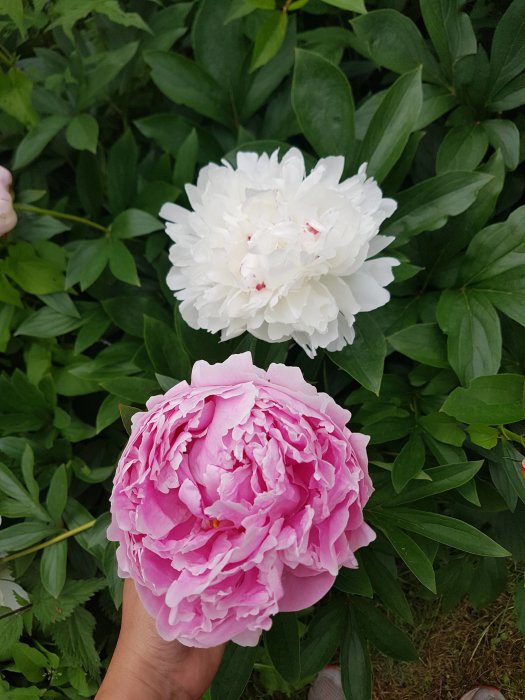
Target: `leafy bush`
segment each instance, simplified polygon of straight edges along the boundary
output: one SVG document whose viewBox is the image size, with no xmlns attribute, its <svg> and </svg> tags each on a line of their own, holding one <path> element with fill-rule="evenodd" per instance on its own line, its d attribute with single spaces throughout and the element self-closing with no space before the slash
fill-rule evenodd
<svg viewBox="0 0 525 700">
<path fill-rule="evenodd" d="M 2 5 L 0 20 L 0 120 L 2 161 L 14 171 L 19 224 L 0 244 L 0 464 L 1 567 L 8 566 L 30 597 L 17 612 L 0 608 L 0 687 L 5 698 L 79 698 L 91 696 L 115 641 L 121 592 L 112 545 L 105 540 L 113 468 L 126 437 L 121 421 L 150 396 L 186 377 L 195 359 L 221 360 L 236 351 L 250 349 L 261 367 L 276 359 L 300 366 L 307 378 L 353 411 L 353 428 L 371 435 L 370 460 L 376 492 L 366 511 L 379 539 L 360 555 L 360 570 L 342 570 L 334 590 L 313 610 L 280 616 L 258 652 L 233 646 L 228 652 L 235 663 L 222 668 L 210 697 L 238 697 L 257 657 L 265 669 L 259 679 L 268 690 L 293 693 L 339 651 L 346 697 L 361 700 L 371 697 L 369 644 L 394 658 L 411 659 L 417 655 L 403 627 L 410 626 L 413 613 L 405 591 L 452 606 L 466 594 L 477 609 L 491 602 L 507 585 L 507 549 L 517 563 L 525 558 L 525 483 L 521 461 L 525 348 L 525 207 L 518 207 L 525 183 L 520 135 L 525 126 L 525 0 L 515 0 L 505 8 L 495 0 L 368 0 L 366 13 L 363 0 L 203 0 L 190 2 L 14 0 Z M 165 200 L 187 205 L 184 189 L 201 165 L 247 150 L 262 152 L 290 146 L 298 145 L 309 158 L 343 153 L 350 174 L 362 161 L 400 207 L 382 230 L 396 237 L 390 249 L 400 261 L 389 305 L 357 318 L 357 341 L 339 353 L 320 353 L 313 361 L 291 344 L 269 346 L 248 336 L 221 344 L 216 337 L 184 326 L 166 284 L 167 240 L 157 213 Z M 517 618 L 524 634 L 525 598 L 521 586 L 516 593 Z"/>
</svg>

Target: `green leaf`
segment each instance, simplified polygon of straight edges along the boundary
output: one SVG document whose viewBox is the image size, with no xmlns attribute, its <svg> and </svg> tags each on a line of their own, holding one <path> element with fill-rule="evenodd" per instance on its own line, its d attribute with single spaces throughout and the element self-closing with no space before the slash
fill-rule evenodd
<svg viewBox="0 0 525 700">
<path fill-rule="evenodd" d="M 515 267 L 521 267 L 525 265 L 525 241 L 523 235 L 523 229 L 525 225 L 525 205 L 513 211 L 506 221 L 494 224 L 478 232 L 472 239 L 466 252 L 461 270 L 461 278 L 463 282 L 470 285 L 496 276 L 503 273 L 507 273 Z"/>
<path fill-rule="evenodd" d="M 69 144 L 78 151 L 86 150 L 95 154 L 97 150 L 98 137 L 99 133 L 99 127 L 95 118 L 89 114 L 81 114 L 75 116 L 69 123 L 66 130 L 66 138 Z"/>
<path fill-rule="evenodd" d="M 257 647 L 242 647 L 230 642 L 227 646 L 220 666 L 211 686 L 211 700 L 239 700 L 250 677 L 257 654 Z"/>
<path fill-rule="evenodd" d="M 386 607 L 390 610 L 402 620 L 413 625 L 413 618 L 411 609 L 399 581 L 385 565 L 376 554 L 369 550 L 362 554 L 363 563 L 372 583 L 374 591 Z"/>
<path fill-rule="evenodd" d="M 400 629 L 391 623 L 389 619 L 372 603 L 364 600 L 355 600 L 353 605 L 358 623 L 368 640 L 383 653 L 392 658 L 404 661 L 416 660 L 418 656 L 416 649 L 408 636 Z"/>
<path fill-rule="evenodd" d="M 422 103 L 421 67 L 417 67 L 414 71 L 402 75 L 388 90 L 373 118 L 367 131 L 359 153 L 358 162 L 368 162 L 367 172 L 381 182 L 391 170 L 402 154 L 418 118 Z M 387 123 L 389 129 L 384 129 Z"/>
<path fill-rule="evenodd" d="M 66 288 L 69 288 L 80 282 L 81 291 L 84 291 L 94 283 L 102 273 L 108 262 L 109 258 L 109 243 L 106 238 L 91 240 L 83 240 L 75 247 L 69 259 L 66 275 Z"/>
<path fill-rule="evenodd" d="M 471 382 L 468 388 L 460 387 L 454 390 L 446 400 L 441 408 L 442 411 L 466 423 L 477 423 L 493 425 L 517 422 L 525 418 L 525 411 L 523 405 L 524 377 L 517 374 L 502 374 L 494 376 L 478 377 Z"/>
<path fill-rule="evenodd" d="M 30 336 L 37 338 L 51 338 L 67 334 L 81 326 L 84 320 L 61 314 L 49 308 L 42 308 L 25 319 L 16 330 L 15 335 Z"/>
<path fill-rule="evenodd" d="M 419 419 L 419 424 L 427 433 L 431 435 L 440 442 L 458 447 L 461 447 L 465 440 L 465 432 L 459 427 L 454 419 L 442 413 L 434 413 L 423 416 Z"/>
<path fill-rule="evenodd" d="M 508 83 L 497 92 L 488 106 L 488 110 L 492 112 L 502 112 L 514 109 L 521 106 L 525 103 L 525 74 L 520 74 Z"/>
<path fill-rule="evenodd" d="M 380 500 L 386 507 L 402 505 L 426 498 L 458 488 L 467 483 L 477 474 L 483 464 L 483 460 L 477 461 L 467 462 L 444 465 L 428 469 L 426 473 L 430 477 L 430 481 L 419 481 L 411 483 L 409 487 L 400 494 L 389 496 L 386 493 L 380 494 Z"/>
<path fill-rule="evenodd" d="M 243 17 L 253 12 L 258 9 L 269 10 L 275 9 L 275 0 L 232 0 L 230 9 L 225 20 L 225 25 L 236 19 Z"/>
<path fill-rule="evenodd" d="M 300 655 L 300 646 L 299 631 L 296 614 L 294 612 L 278 613 L 273 619 L 271 628 L 265 635 L 266 646 L 273 664 L 280 675 L 287 681 L 291 683 L 296 683 L 299 679 L 301 674 Z"/>
<path fill-rule="evenodd" d="M 46 507 L 53 520 L 58 524 L 60 524 L 62 514 L 66 505 L 68 492 L 68 482 L 67 473 L 65 465 L 60 465 L 55 471 L 51 479 L 46 499 Z"/>
<path fill-rule="evenodd" d="M 204 0 L 199 5 L 192 29 L 192 41 L 195 58 L 200 67 L 205 71 L 221 85 L 227 99 L 232 99 L 238 105 L 244 85 L 246 68 L 245 61 L 248 50 L 248 42 L 243 30 L 243 22 L 228 22 L 239 8 L 239 3 L 231 2 L 224 3 L 213 0 Z M 251 1 L 243 5 L 249 9 L 254 10 L 261 6 L 261 0 Z M 262 4 L 267 6 L 262 9 L 275 10 L 275 3 L 271 1 Z"/>
<path fill-rule="evenodd" d="M 60 606 L 57 606 L 57 601 L 51 594 L 40 585 L 34 590 L 32 599 L 33 605 L 33 613 L 40 624 L 45 628 L 56 623 L 64 620 L 71 615 L 74 610 L 80 605 L 85 603 L 97 592 L 101 590 L 105 587 L 105 581 L 102 577 L 93 579 L 79 580 L 71 579 L 67 580 L 60 594 Z"/>
<path fill-rule="evenodd" d="M 5 266 L 5 272 L 12 279 L 25 291 L 31 294 L 42 295 L 63 291 L 64 287 L 63 264 L 63 259 L 51 259 L 39 255 L 37 250 L 28 243 L 19 242 L 16 246 L 12 246 L 9 251 L 9 257 Z M 54 244 L 48 243 L 52 248 Z"/>
<path fill-rule="evenodd" d="M 138 377 L 124 377 L 120 378 L 108 379 L 99 383 L 108 392 L 130 402 L 143 404 L 152 396 L 157 389 L 157 383 L 149 379 Z"/>
<path fill-rule="evenodd" d="M 355 614 L 351 608 L 347 616 L 341 647 L 340 658 L 342 686 L 346 700 L 372 700 L 372 667 L 367 642 L 358 625 Z"/>
<path fill-rule="evenodd" d="M 292 87 L 292 102 L 294 111 L 303 133 L 319 156 L 342 155 L 347 158 L 351 157 L 354 141 L 354 105 L 351 89 L 347 79 L 340 69 L 318 54 L 297 48 Z"/>
<path fill-rule="evenodd" d="M 7 72 L 0 74 L 0 109 L 7 114 L 13 117 L 27 128 L 34 127 L 38 120 L 38 115 L 32 105 L 32 96 L 33 82 L 26 74 L 16 67 L 11 67 Z"/>
<path fill-rule="evenodd" d="M 250 72 L 252 72 L 268 63 L 277 53 L 282 46 L 286 33 L 288 25 L 288 14 L 278 10 L 271 12 L 260 28 L 256 36 L 250 66 Z"/>
<path fill-rule="evenodd" d="M 445 340 L 437 325 L 433 323 L 426 323 L 409 326 L 387 337 L 389 343 L 394 349 L 412 359 L 423 364 L 439 368 L 448 368 L 448 364 Z"/>
<path fill-rule="evenodd" d="M 375 516 L 373 521 L 383 532 L 407 567 L 421 583 L 433 593 L 437 594 L 435 576 L 432 563 L 426 554 L 416 542 L 405 532 L 391 524 L 380 520 L 380 516 Z"/>
<path fill-rule="evenodd" d="M 0 654 L 4 658 L 11 655 L 13 645 L 17 643 L 22 635 L 23 631 L 23 619 L 21 614 L 14 615 L 10 614 L 6 618 L 3 614 L 10 613 L 9 609 L 0 606 Z"/>
<path fill-rule="evenodd" d="M 306 677 L 311 676 L 321 670 L 332 658 L 340 641 L 345 622 L 345 603 L 339 598 L 332 598 L 326 604 L 316 607 L 305 636 L 301 641 L 301 676 Z"/>
<path fill-rule="evenodd" d="M 25 484 L 31 497 L 35 503 L 39 503 L 39 497 L 40 487 L 34 476 L 34 453 L 30 445 L 26 443 L 21 459 L 21 469 Z"/>
<path fill-rule="evenodd" d="M 190 378 L 191 370 L 190 362 L 182 342 L 178 335 L 168 325 L 157 319 L 144 315 L 144 340 L 149 357 L 156 372 L 168 376 L 174 377 L 180 380 Z"/>
<path fill-rule="evenodd" d="M 126 214 L 125 210 L 134 202 L 135 198 L 137 178 L 137 167 L 138 149 L 132 133 L 128 128 L 112 146 L 109 151 L 106 177 L 109 208 L 112 214 Z"/>
<path fill-rule="evenodd" d="M 500 149 L 507 169 L 512 170 L 516 169 L 520 160 L 520 133 L 515 123 L 509 120 L 498 119 L 486 120 L 481 125 L 485 131 L 492 146 L 496 149 Z"/>
<path fill-rule="evenodd" d="M 117 240 L 111 240 L 109 247 L 109 267 L 112 274 L 118 279 L 131 285 L 140 286 L 140 281 L 138 277 L 135 261 L 133 256 L 124 243 Z"/>
<path fill-rule="evenodd" d="M 506 587 L 507 581 L 507 564 L 504 560 L 491 558 L 484 558 L 479 561 L 475 571 L 469 591 L 469 602 L 477 611 L 492 603 L 502 594 Z"/>
<path fill-rule="evenodd" d="M 340 368 L 355 379 L 365 388 L 379 395 L 386 353 L 386 344 L 384 336 L 374 320 L 367 314 L 362 314 L 357 317 L 355 324 L 356 337 L 352 344 L 347 346 L 339 352 L 327 352 L 328 357 Z"/>
<path fill-rule="evenodd" d="M 499 471 L 503 471 L 511 487 L 519 499 L 525 504 L 525 480 L 522 465 L 523 459 L 523 455 L 515 449 L 511 443 L 507 441 L 501 441 L 491 455 L 490 459 L 495 461 L 490 463 L 491 469 L 491 475 L 494 476 L 493 468 Z"/>
<path fill-rule="evenodd" d="M 25 167 L 41 154 L 44 149 L 50 142 L 66 125 L 69 121 L 69 117 L 61 115 L 53 115 L 40 120 L 22 140 L 19 144 L 15 152 L 13 165 L 13 169 L 16 170 Z"/>
<path fill-rule="evenodd" d="M 119 406 L 121 405 L 117 396 L 107 395 L 98 409 L 96 420 L 96 428 L 97 434 L 116 421 L 119 417 Z"/>
<path fill-rule="evenodd" d="M 22 642 L 17 642 L 12 649 L 13 660 L 17 668 L 28 681 L 35 683 L 41 682 L 45 674 L 45 670 L 48 665 L 48 659 L 41 651 Z"/>
<path fill-rule="evenodd" d="M 133 416 L 141 410 L 140 408 L 135 408 L 135 406 L 125 406 L 127 405 L 119 402 L 118 408 L 122 422 L 126 431 L 128 435 L 131 435 L 131 417 Z"/>
<path fill-rule="evenodd" d="M 391 476 L 393 485 L 397 493 L 401 492 L 409 481 L 419 474 L 423 467 L 425 462 L 425 447 L 422 439 L 418 432 L 413 432 L 395 459 L 392 468 Z"/>
<path fill-rule="evenodd" d="M 111 232 L 116 238 L 123 239 L 129 239 L 148 234 L 163 229 L 164 225 L 162 221 L 146 212 L 138 209 L 129 209 L 122 212 L 116 217 L 111 226 Z"/>
<path fill-rule="evenodd" d="M 440 297 L 437 309 L 437 317 L 440 327 L 448 336 L 447 346 L 449 362 L 463 384 L 466 384 L 476 377 L 498 373 L 501 361 L 502 341 L 499 317 L 493 306 L 483 293 L 467 288 L 463 290 L 445 290 Z"/>
<path fill-rule="evenodd" d="M 21 504 L 26 512 L 27 516 L 32 516 L 44 521 L 48 520 L 45 512 L 38 502 L 36 502 L 11 471 L 8 467 L 0 462 L 0 492 L 2 496 L 6 496 L 16 501 Z"/>
<path fill-rule="evenodd" d="M 478 166 L 485 156 L 489 142 L 486 129 L 478 123 L 473 123 L 469 125 L 456 126 L 448 131 L 439 148 L 436 159 L 436 174 L 440 175 L 448 172 L 473 170 Z"/>
<path fill-rule="evenodd" d="M 366 9 L 365 5 L 364 0 L 323 0 L 326 4 L 348 11 L 359 13 L 366 13 Z"/>
<path fill-rule="evenodd" d="M 525 265 L 523 265 L 477 283 L 475 288 L 498 309 L 521 325 L 525 327 Z"/>
<path fill-rule="evenodd" d="M 383 232 L 388 235 L 395 235 L 402 241 L 421 232 L 435 230 L 443 227 L 450 216 L 455 216 L 463 212 L 474 203 L 481 189 L 492 180 L 492 176 L 476 172 L 455 172 L 436 176 L 415 185 L 397 195 L 398 208 L 387 224 Z"/>
<path fill-rule="evenodd" d="M 295 17 L 288 20 L 288 29 L 282 45 L 276 55 L 264 66 L 256 71 L 253 75 L 252 81 L 245 96 L 240 114 L 241 123 L 245 123 L 256 111 L 264 105 L 275 90 L 288 74 L 294 62 L 294 52 L 296 41 Z M 287 109 L 291 114 L 289 92 L 286 98 Z"/>
<path fill-rule="evenodd" d="M 47 547 L 43 551 L 40 563 L 40 576 L 42 584 L 52 597 L 58 598 L 63 588 L 66 578 L 68 543 L 67 541 L 61 541 Z"/>
<path fill-rule="evenodd" d="M 492 449 L 498 444 L 499 431 L 494 427 L 477 424 L 467 426 L 466 430 L 472 443 L 486 449 Z"/>
<path fill-rule="evenodd" d="M 12 526 L 4 527 L 0 530 L 0 551 L 11 552 L 22 550 L 56 534 L 56 528 L 45 526 L 40 522 L 30 521 L 26 521 Z"/>
<path fill-rule="evenodd" d="M 185 105 L 198 113 L 226 126 L 231 126 L 232 120 L 231 110 L 225 104 L 222 91 L 218 83 L 195 63 L 184 56 L 172 53 L 158 52 L 148 52 L 144 58 L 152 70 L 152 79 L 159 89 L 171 100 L 175 103 Z"/>
<path fill-rule="evenodd" d="M 198 157 L 199 142 L 196 130 L 192 129 L 178 150 L 176 160 L 173 176 L 174 182 L 181 187 L 188 183 L 193 181 Z"/>
<path fill-rule="evenodd" d="M 515 0 L 510 5 L 501 19 L 496 26 L 493 38 L 490 61 L 490 76 L 491 94 L 494 95 L 525 69 L 525 6 L 522 0 Z"/>
<path fill-rule="evenodd" d="M 410 531 L 438 542 L 479 556 L 500 557 L 509 556 L 509 553 L 492 539 L 479 530 L 465 522 L 448 516 L 441 515 L 426 511 L 421 511 L 410 508 L 397 508 L 381 510 L 381 517 L 402 529 Z"/>
<path fill-rule="evenodd" d="M 71 39 L 73 38 L 72 29 L 78 22 L 94 12 L 105 15 L 110 21 L 125 27 L 133 27 L 150 32 L 149 28 L 140 15 L 134 12 L 126 12 L 122 10 L 117 0 L 104 0 L 104 3 L 97 0 L 58 0 L 54 4 L 53 13 L 57 18 L 47 29 L 61 27 L 66 35 Z"/>
<path fill-rule="evenodd" d="M 350 569 L 345 567 L 341 568 L 335 582 L 335 587 L 344 592 L 354 595 L 358 595 L 371 598 L 373 597 L 373 589 L 369 578 L 364 568 L 360 566 L 358 569 Z"/>
<path fill-rule="evenodd" d="M 96 678 L 99 673 L 100 660 L 95 645 L 93 635 L 96 621 L 92 614 L 81 607 L 77 607 L 72 614 L 64 620 L 53 625 L 51 629 L 51 635 L 65 661 L 85 669 L 91 676 Z"/>
<path fill-rule="evenodd" d="M 364 42 L 373 61 L 379 65 L 401 74 L 411 71 L 422 65 L 425 77 L 434 81 L 439 81 L 440 72 L 439 67 L 434 56 L 427 46 L 416 24 L 408 17 L 393 9 L 380 9 L 365 14 L 351 21 L 352 28 L 359 39 Z"/>
<path fill-rule="evenodd" d="M 463 56 L 477 53 L 477 41 L 469 17 L 464 13 L 460 11 L 461 3 L 457 0 L 420 0 L 420 6 L 424 22 L 435 49 L 446 71 L 450 75 L 455 62 Z"/>
<path fill-rule="evenodd" d="M 144 315 L 152 316 L 160 320 L 169 321 L 169 315 L 164 307 L 156 297 L 136 294 L 133 295 L 133 304 L 130 305 L 130 296 L 119 296 L 103 300 L 102 304 L 104 309 L 114 324 L 132 336 L 143 337 L 144 329 Z"/>
</svg>

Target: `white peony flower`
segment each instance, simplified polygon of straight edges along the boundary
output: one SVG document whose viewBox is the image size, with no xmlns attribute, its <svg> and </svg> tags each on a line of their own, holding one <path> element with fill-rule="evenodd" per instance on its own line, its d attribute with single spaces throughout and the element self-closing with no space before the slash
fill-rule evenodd
<svg viewBox="0 0 525 700">
<path fill-rule="evenodd" d="M 186 189 L 193 211 L 168 203 L 163 206 L 160 215 L 167 220 L 166 231 L 174 242 L 170 250 L 171 267 L 166 282 L 180 301 L 180 314 L 191 327 L 220 333 L 223 341 L 247 332 L 270 343 L 294 339 L 312 358 L 319 347 L 338 351 L 354 340 L 353 324 L 357 313 L 378 308 L 388 302 L 390 296 L 385 287 L 393 280 L 392 267 L 399 262 L 391 257 L 374 258 L 393 238 L 377 235 L 381 223 L 396 210 L 396 202 L 385 198 L 374 180 L 366 177 L 366 164 L 362 165 L 356 175 L 340 182 L 344 165 L 343 157 L 322 158 L 307 176 L 304 160 L 299 150 L 292 148 L 279 163 L 277 150 L 272 154 L 238 153 L 236 169 L 223 160 L 223 165 L 209 164 L 200 171 L 196 186 L 188 185 Z"/>
</svg>

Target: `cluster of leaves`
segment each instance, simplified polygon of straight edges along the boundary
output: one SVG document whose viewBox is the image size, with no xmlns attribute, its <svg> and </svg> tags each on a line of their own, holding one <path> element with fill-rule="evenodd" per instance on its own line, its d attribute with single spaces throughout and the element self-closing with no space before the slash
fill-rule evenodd
<svg viewBox="0 0 525 700">
<path fill-rule="evenodd" d="M 525 208 L 518 206 L 525 187 L 523 143 L 525 90 L 525 0 L 502 3 L 492 0 L 368 0 L 246 0 L 131 0 L 119 4 L 117 0 L 9 0 L 0 9 L 0 150 L 3 163 L 14 171 L 19 225 L 0 245 L 0 553 L 0 567 L 9 567 L 30 596 L 17 613 L 0 607 L 0 687 L 5 698 L 90 698 L 115 640 L 121 589 L 115 570 L 114 547 L 105 539 L 112 472 L 126 436 L 120 421 L 152 395 L 187 377 L 195 359 L 222 360 L 235 351 L 250 349 L 260 367 L 276 360 L 299 365 L 307 378 L 353 410 L 353 428 L 370 434 L 371 472 L 376 489 L 366 514 L 380 536 L 360 557 L 360 570 L 342 571 L 332 592 L 313 611 L 279 616 L 259 649 L 230 648 L 211 691 L 211 698 L 238 699 L 257 659 L 267 691 L 293 693 L 339 652 L 346 698 L 364 700 L 371 697 L 370 646 L 397 659 L 418 656 L 404 629 L 413 618 L 406 591 L 452 606 L 465 595 L 478 608 L 491 602 L 507 586 L 508 552 L 518 568 L 525 558 L 525 482 L 521 465 L 525 349 Z M 294 144 L 309 158 L 343 153 L 348 175 L 362 162 L 400 206 L 383 231 L 396 237 L 390 249 L 400 261 L 388 306 L 358 318 L 356 343 L 339 353 L 322 353 L 313 361 L 288 344 L 268 346 L 247 336 L 221 345 L 215 336 L 186 328 L 166 287 L 167 241 L 157 214 L 165 200 L 187 204 L 184 186 L 204 163 L 233 158 L 238 150 L 269 151 Z M 517 623 L 525 634 L 525 589 L 520 584 L 515 597 Z"/>
</svg>

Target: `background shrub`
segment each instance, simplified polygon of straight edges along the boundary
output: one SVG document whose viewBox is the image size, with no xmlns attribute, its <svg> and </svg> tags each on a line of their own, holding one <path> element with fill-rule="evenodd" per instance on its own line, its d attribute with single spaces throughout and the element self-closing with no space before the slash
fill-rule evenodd
<svg viewBox="0 0 525 700">
<path fill-rule="evenodd" d="M 231 646 L 235 677 L 223 666 L 210 697 L 238 697 L 257 657 L 267 668 L 259 680 L 269 689 L 293 693 L 339 651 L 346 697 L 361 700 L 371 697 L 369 644 L 398 659 L 417 656 L 406 632 L 413 618 L 406 592 L 452 605 L 466 595 L 478 609 L 494 600 L 507 584 L 508 550 L 520 571 L 525 554 L 525 482 L 522 468 L 525 340 L 525 226 L 523 150 L 525 87 L 525 1 L 367 0 L 327 0 L 129 1 L 11 0 L 0 5 L 0 147 L 3 164 L 14 171 L 19 223 L 12 235 L 0 241 L 0 552 L 31 600 L 16 613 L 0 607 L 0 689 L 5 698 L 90 698 L 116 639 L 122 585 L 115 574 L 114 545 L 105 540 L 111 477 L 126 435 L 122 424 L 148 397 L 187 377 L 196 359 L 221 360 L 233 352 L 250 349 L 261 367 L 277 360 L 299 365 L 307 378 L 353 411 L 353 428 L 371 435 L 371 472 L 377 489 L 366 514 L 380 536 L 360 557 L 359 571 L 342 571 L 332 592 L 313 611 L 279 616 L 258 652 Z M 226 343 L 183 325 L 165 281 L 168 242 L 157 214 L 165 200 L 187 205 L 184 187 L 208 161 L 232 160 L 237 150 L 270 151 L 298 145 L 313 162 L 319 156 L 343 154 L 350 175 L 362 161 L 400 207 L 382 230 L 397 237 L 390 249 L 400 261 L 389 305 L 357 318 L 357 341 L 340 353 L 320 352 L 314 361 L 289 343 L 268 346 L 247 336 Z M 518 624 L 525 634 L 525 592 L 520 584 L 515 599 Z"/>
</svg>

